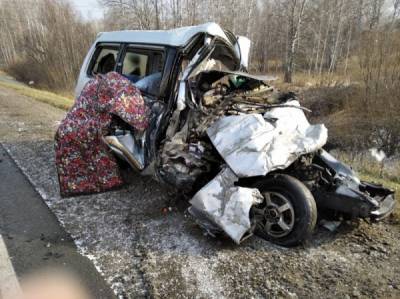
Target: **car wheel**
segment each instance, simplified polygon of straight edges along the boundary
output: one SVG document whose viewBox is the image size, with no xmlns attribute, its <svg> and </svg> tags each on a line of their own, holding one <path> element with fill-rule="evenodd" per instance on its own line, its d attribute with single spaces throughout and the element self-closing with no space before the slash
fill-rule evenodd
<svg viewBox="0 0 400 299">
<path fill-rule="evenodd" d="M 316 224 L 317 218 L 317 207 L 313 196 L 308 188 L 301 182 L 297 179 L 288 175 L 278 174 L 264 179 L 258 182 L 254 187 L 258 188 L 265 200 L 262 203 L 252 207 L 250 214 L 255 227 L 255 234 L 262 238 L 280 245 L 287 246 L 292 246 L 300 244 L 310 237 Z"/>
</svg>

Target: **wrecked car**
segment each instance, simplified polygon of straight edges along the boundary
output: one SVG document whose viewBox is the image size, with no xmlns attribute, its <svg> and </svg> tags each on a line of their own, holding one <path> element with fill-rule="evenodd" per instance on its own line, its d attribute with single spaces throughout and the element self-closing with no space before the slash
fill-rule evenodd
<svg viewBox="0 0 400 299">
<path fill-rule="evenodd" d="M 163 31 L 126 31 L 101 33 L 87 55 L 81 70 L 75 94 L 80 95 L 91 79 L 114 71 L 129 80 L 139 90 L 148 109 L 146 129 L 138 129 L 110 110 L 111 120 L 100 139 L 116 157 L 128 163 L 133 170 L 145 175 L 151 175 L 157 180 L 174 188 L 189 197 L 190 206 L 188 210 L 198 224 L 212 235 L 225 233 L 237 244 L 254 234 L 286 247 L 301 243 L 310 236 L 316 224 L 318 213 L 329 210 L 341 215 L 379 220 L 393 212 L 395 203 L 393 191 L 376 184 L 361 181 L 351 169 L 323 149 L 329 134 L 324 124 L 311 125 L 306 118 L 307 109 L 301 106 L 296 94 L 280 92 L 270 85 L 270 77 L 252 75 L 247 72 L 250 42 L 246 37 L 236 36 L 213 22 L 202 25 Z"/>
</svg>

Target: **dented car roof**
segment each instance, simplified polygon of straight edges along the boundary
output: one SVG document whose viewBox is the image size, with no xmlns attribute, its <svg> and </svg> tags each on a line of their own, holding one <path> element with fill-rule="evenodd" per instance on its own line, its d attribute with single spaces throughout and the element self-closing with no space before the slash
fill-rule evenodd
<svg viewBox="0 0 400 299">
<path fill-rule="evenodd" d="M 98 34 L 97 42 L 118 42 L 137 43 L 161 45 L 176 46 L 184 46 L 189 42 L 191 38 L 200 33 L 206 33 L 210 35 L 220 37 L 229 42 L 229 40 L 224 31 L 218 24 L 211 22 L 195 26 L 190 26 L 167 30 L 130 30 L 107 32 L 103 32 Z"/>
</svg>

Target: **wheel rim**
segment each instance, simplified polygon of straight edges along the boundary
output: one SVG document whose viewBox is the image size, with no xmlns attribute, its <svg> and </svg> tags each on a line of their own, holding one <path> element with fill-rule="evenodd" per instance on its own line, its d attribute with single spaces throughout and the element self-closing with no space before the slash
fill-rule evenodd
<svg viewBox="0 0 400 299">
<path fill-rule="evenodd" d="M 289 199 L 280 193 L 274 192 L 263 192 L 264 201 L 259 206 L 253 207 L 253 211 L 256 222 L 258 229 L 260 229 L 266 234 L 274 238 L 279 238 L 283 237 L 287 235 L 293 230 L 295 219 L 295 215 L 293 207 Z"/>
</svg>

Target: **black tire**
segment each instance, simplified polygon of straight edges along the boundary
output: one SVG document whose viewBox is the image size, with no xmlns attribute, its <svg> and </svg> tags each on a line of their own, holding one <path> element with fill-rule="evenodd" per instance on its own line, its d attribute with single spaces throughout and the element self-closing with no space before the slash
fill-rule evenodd
<svg viewBox="0 0 400 299">
<path fill-rule="evenodd" d="M 264 239 L 283 246 L 293 246 L 301 244 L 311 236 L 315 227 L 317 219 L 317 207 L 313 196 L 309 189 L 299 180 L 288 175 L 281 174 L 277 174 L 266 178 L 256 183 L 255 187 L 264 195 L 269 196 L 270 208 L 267 208 L 266 198 L 263 204 L 253 207 L 250 215 L 255 218 L 258 212 L 258 219 L 261 219 L 259 215 L 263 210 L 268 220 L 264 220 L 266 225 L 260 224 L 256 226 L 255 234 Z M 291 224 L 286 226 L 282 233 L 287 235 L 280 236 L 271 230 L 274 224 L 279 230 L 282 225 L 281 219 L 278 217 L 292 217 Z M 285 200 L 289 205 L 285 204 L 287 212 L 279 212 L 280 208 L 279 205 L 275 206 L 273 202 L 274 197 L 278 200 Z M 271 213 L 271 208 L 278 207 L 274 213 Z M 275 215 L 275 212 L 281 213 L 279 215 Z M 274 215 L 278 218 L 270 218 Z M 274 221 L 279 223 L 270 224 Z M 264 203 L 264 209 L 262 209 Z"/>
</svg>

